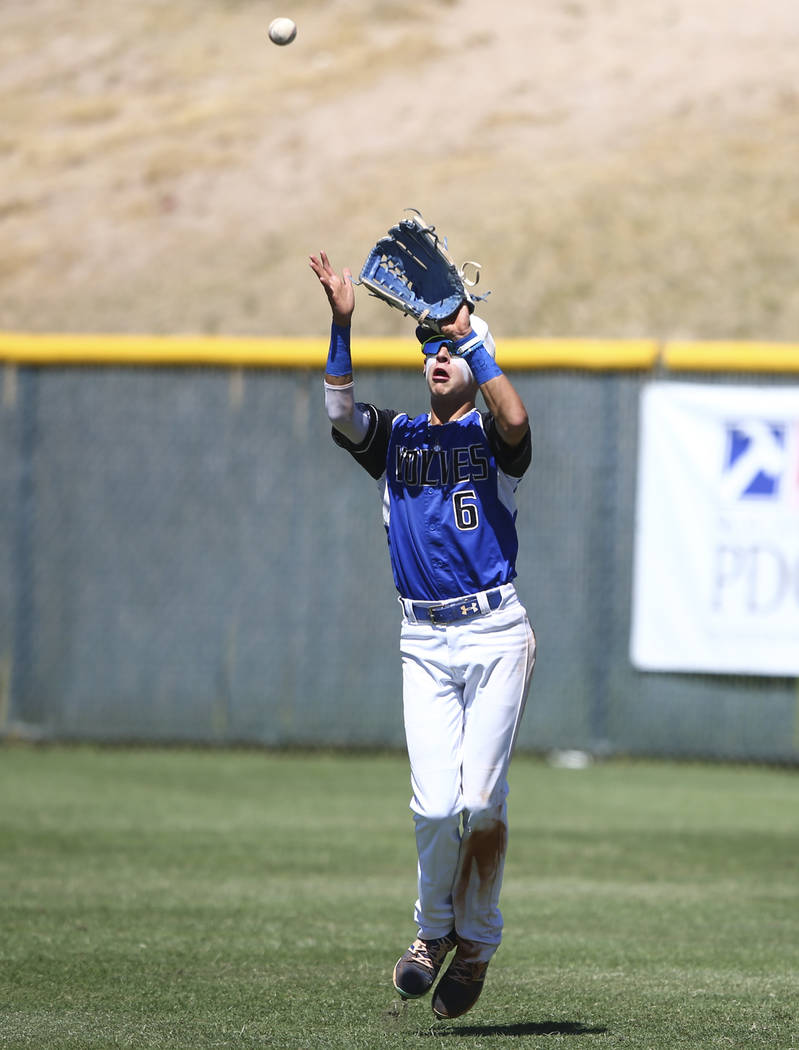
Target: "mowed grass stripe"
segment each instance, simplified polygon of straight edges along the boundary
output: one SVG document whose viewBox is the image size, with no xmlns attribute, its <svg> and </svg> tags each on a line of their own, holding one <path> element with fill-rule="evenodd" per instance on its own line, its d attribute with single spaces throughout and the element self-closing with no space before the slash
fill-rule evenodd
<svg viewBox="0 0 799 1050">
<path fill-rule="evenodd" d="M 297 755 L 241 751 L 6 747 L 0 750 L 0 925 L 0 1048 L 214 1047 L 357 1048 L 470 1047 L 789 1048 L 798 1046 L 799 786 L 795 772 L 762 768 L 613 762 L 578 771 L 556 769 L 528 756 L 517 756 L 511 774 L 511 834 L 503 903 L 507 933 L 477 1008 L 457 1023 L 434 1024 L 427 1000 L 402 1006 L 391 991 L 390 968 L 411 937 L 416 868 L 405 756 Z"/>
</svg>

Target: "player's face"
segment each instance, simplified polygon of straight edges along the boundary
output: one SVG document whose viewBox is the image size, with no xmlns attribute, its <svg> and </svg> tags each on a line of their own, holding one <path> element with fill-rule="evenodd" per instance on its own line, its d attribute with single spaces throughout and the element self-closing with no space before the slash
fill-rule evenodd
<svg viewBox="0 0 799 1050">
<path fill-rule="evenodd" d="M 476 384 L 468 366 L 462 358 L 450 354 L 447 342 L 442 342 L 434 354 L 427 354 L 425 360 L 425 375 L 428 387 L 432 396 L 448 398 L 458 396 L 473 400 L 476 392 Z"/>
</svg>

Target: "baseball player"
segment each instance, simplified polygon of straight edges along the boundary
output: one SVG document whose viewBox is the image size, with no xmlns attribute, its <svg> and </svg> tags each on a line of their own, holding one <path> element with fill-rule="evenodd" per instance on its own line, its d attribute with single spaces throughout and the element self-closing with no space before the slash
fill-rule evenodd
<svg viewBox="0 0 799 1050">
<path fill-rule="evenodd" d="M 309 262 L 325 291 L 332 310 L 332 327 L 325 381 L 325 401 L 335 443 L 344 449 L 378 482 L 393 574 L 402 609 L 401 646 L 404 724 L 411 771 L 412 802 L 418 857 L 417 937 L 395 964 L 393 985 L 401 997 L 414 1000 L 431 990 L 449 953 L 455 954 L 436 987 L 431 1006 L 437 1018 L 458 1018 L 474 1005 L 482 991 L 488 965 L 502 938 L 502 917 L 498 906 L 507 840 L 507 773 L 533 671 L 536 640 L 513 584 L 517 546 L 514 493 L 531 460 L 531 437 L 526 410 L 515 388 L 494 361 L 494 344 L 486 324 L 463 304 L 438 333 L 418 328 L 431 409 L 417 417 L 355 401 L 350 348 L 351 322 L 355 301 L 351 270 L 335 273 L 324 251 Z M 482 413 L 475 406 L 478 387 L 489 411 Z"/>
</svg>

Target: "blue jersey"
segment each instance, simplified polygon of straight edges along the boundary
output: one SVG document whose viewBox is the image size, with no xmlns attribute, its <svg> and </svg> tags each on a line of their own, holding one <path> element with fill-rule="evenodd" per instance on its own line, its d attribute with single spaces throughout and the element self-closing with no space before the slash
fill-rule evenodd
<svg viewBox="0 0 799 1050">
<path fill-rule="evenodd" d="M 453 422 L 432 425 L 428 413 L 412 419 L 405 414 L 363 405 L 370 412 L 370 428 L 363 442 L 357 446 L 333 430 L 334 441 L 349 451 L 379 483 L 383 500 L 383 514 L 395 584 L 400 595 L 418 601 L 446 600 L 494 587 L 512 580 L 516 574 L 517 540 L 515 490 L 532 457 L 529 432 L 519 446 L 510 447 L 501 440 L 490 412 L 482 415 L 475 409 Z"/>
</svg>

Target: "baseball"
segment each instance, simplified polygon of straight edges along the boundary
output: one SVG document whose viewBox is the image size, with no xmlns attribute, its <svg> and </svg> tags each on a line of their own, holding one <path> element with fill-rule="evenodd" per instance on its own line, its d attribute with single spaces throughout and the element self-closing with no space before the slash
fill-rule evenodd
<svg viewBox="0 0 799 1050">
<path fill-rule="evenodd" d="M 273 43 L 282 46 L 289 44 L 295 39 L 297 32 L 297 25 L 292 19 L 285 17 L 277 17 L 270 23 L 268 33 L 269 37 Z"/>
</svg>

